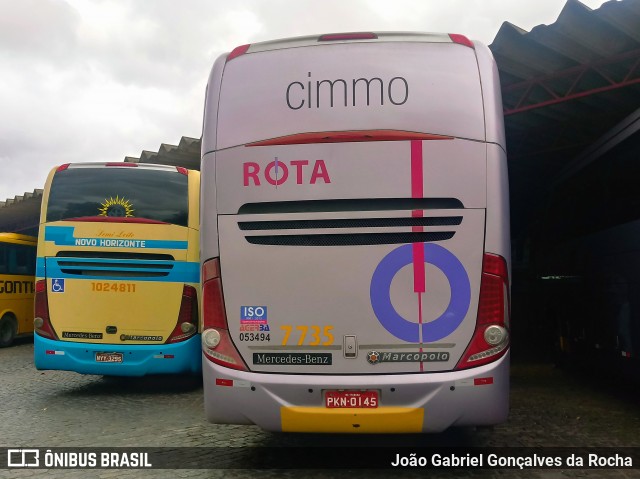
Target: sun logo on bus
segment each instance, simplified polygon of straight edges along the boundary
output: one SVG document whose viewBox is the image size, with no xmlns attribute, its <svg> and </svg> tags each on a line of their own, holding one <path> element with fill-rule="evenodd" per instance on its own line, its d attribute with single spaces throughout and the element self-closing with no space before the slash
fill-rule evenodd
<svg viewBox="0 0 640 479">
<path fill-rule="evenodd" d="M 133 217 L 133 206 L 130 201 L 122 197 L 116 196 L 116 198 L 110 197 L 104 200 L 99 209 L 99 216 L 118 217 Z"/>
</svg>

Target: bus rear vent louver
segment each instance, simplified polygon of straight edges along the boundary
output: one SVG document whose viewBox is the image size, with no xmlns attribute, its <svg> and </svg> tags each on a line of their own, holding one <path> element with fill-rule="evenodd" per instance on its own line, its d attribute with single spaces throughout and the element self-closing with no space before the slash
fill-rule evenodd
<svg viewBox="0 0 640 479">
<path fill-rule="evenodd" d="M 369 233 L 329 234 L 287 235 L 245 236 L 246 240 L 251 244 L 285 246 L 354 246 L 388 244 L 399 244 L 425 242 L 442 241 L 450 239 L 454 236 L 455 232 L 446 231 L 444 232 L 409 232 Z"/>
<path fill-rule="evenodd" d="M 61 272 L 68 275 L 87 276 L 102 277 L 106 278 L 113 277 L 160 277 L 169 275 L 174 266 L 171 262 L 154 260 L 152 261 L 126 260 L 102 260 L 95 258 L 88 259 L 72 258 L 56 258 L 56 260 Z"/>
<path fill-rule="evenodd" d="M 450 217 L 432 217 L 376 218 L 338 219 L 298 220 L 264 221 L 242 221 L 238 223 L 241 230 L 268 230 L 291 229 L 346 228 L 369 228 L 392 227 L 419 226 L 446 226 L 459 225 L 462 220 L 462 216 L 452 216 Z"/>
</svg>

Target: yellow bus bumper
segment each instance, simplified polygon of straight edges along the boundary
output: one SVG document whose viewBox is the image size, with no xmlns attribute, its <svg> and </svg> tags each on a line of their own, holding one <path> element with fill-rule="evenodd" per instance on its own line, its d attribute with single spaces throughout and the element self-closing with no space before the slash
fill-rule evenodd
<svg viewBox="0 0 640 479">
<path fill-rule="evenodd" d="M 282 432 L 334 433 L 419 433 L 423 431 L 424 408 L 384 407 L 368 409 L 356 408 L 338 408 L 334 409 L 319 407 L 281 407 Z"/>
</svg>

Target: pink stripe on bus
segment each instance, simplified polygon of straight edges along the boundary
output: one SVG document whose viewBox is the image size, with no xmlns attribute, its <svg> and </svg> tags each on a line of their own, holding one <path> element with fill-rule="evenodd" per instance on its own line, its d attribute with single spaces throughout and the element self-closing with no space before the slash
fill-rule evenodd
<svg viewBox="0 0 640 479">
<path fill-rule="evenodd" d="M 422 198 L 424 193 L 423 188 L 423 152 L 421 140 L 411 140 L 411 188 L 412 198 Z M 414 291 L 417 293 L 425 292 L 425 274 L 424 251 L 424 246 L 422 242 L 413 244 L 413 260 L 414 282 Z M 413 217 L 423 217 L 423 210 L 415 210 L 411 213 Z M 423 232 L 423 226 L 417 226 L 412 228 L 414 232 Z"/>
<path fill-rule="evenodd" d="M 425 278 L 424 248 L 424 243 L 413 243 L 413 259 L 414 281 L 414 292 L 418 293 L 422 293 L 426 291 Z"/>
<path fill-rule="evenodd" d="M 418 140 L 411 140 L 411 182 L 412 198 L 423 198 L 423 160 L 422 141 Z"/>
</svg>

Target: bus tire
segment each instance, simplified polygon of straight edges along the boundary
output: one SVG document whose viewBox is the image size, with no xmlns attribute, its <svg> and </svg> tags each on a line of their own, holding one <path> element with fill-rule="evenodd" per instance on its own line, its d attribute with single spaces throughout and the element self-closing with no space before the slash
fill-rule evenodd
<svg viewBox="0 0 640 479">
<path fill-rule="evenodd" d="M 4 315 L 0 321 L 0 347 L 6 347 L 11 345 L 16 336 L 17 330 L 17 324 L 14 317 L 8 315 Z"/>
</svg>

